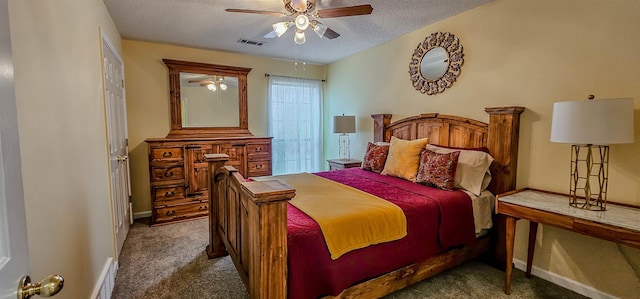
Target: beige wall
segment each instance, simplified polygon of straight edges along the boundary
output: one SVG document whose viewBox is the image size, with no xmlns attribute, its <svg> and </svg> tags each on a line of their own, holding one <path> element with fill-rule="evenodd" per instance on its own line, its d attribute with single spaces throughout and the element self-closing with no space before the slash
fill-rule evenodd
<svg viewBox="0 0 640 299">
<path fill-rule="evenodd" d="M 169 133 L 170 127 L 168 72 L 162 58 L 253 68 L 248 77 L 248 93 L 249 129 L 255 136 L 266 136 L 268 131 L 267 122 L 267 102 L 268 80 L 264 73 L 277 75 L 301 77 L 316 79 L 325 79 L 325 67 L 307 64 L 305 70 L 295 70 L 294 62 L 257 57 L 225 52 L 197 49 L 171 45 L 129 40 L 122 41 L 125 64 L 125 76 L 128 116 L 133 208 L 135 214 L 150 212 L 150 197 L 147 146 L 144 140 L 153 137 L 164 137 Z"/>
<path fill-rule="evenodd" d="M 59 273 L 65 278 L 65 286 L 59 298 L 89 298 L 108 258 L 114 256 L 114 239 L 112 231 L 108 162 L 100 51 L 100 27 L 116 48 L 120 49 L 119 33 L 101 0 L 77 1 L 65 0 L 51 1 L 29 0 L 9 0 L 9 7 L 12 47 L 15 70 L 15 86 L 20 142 L 31 269 L 28 274 L 37 281 L 50 274 Z"/>
<path fill-rule="evenodd" d="M 517 105 L 527 107 L 522 119 L 518 167 L 518 185 L 566 192 L 569 184 L 570 145 L 549 142 L 552 105 L 555 101 L 584 99 L 590 93 L 600 98 L 621 97 L 634 97 L 636 110 L 640 105 L 640 58 L 640 41 L 638 37 L 640 2 L 633 0 L 562 0 L 496 0 L 472 10 L 423 28 L 392 41 L 335 63 L 328 66 L 325 100 L 325 132 L 330 132 L 330 117 L 341 113 L 357 115 L 357 134 L 351 138 L 352 156 L 362 157 L 367 143 L 372 137 L 371 113 L 393 113 L 395 119 L 427 112 L 436 112 L 459 115 L 488 122 L 484 107 Z M 544 226 L 539 233 L 534 265 L 613 295 L 629 298 L 640 295 L 640 250 Z M 437 31 L 450 32 L 458 36 L 464 48 L 465 60 L 461 75 L 451 88 L 440 95 L 428 96 L 416 91 L 409 80 L 408 67 L 413 50 L 428 35 Z M 635 110 L 636 143 L 611 146 L 609 199 L 640 206 L 640 112 Z M 527 224 L 520 220 L 518 225 L 516 254 L 518 259 L 525 260 Z M 337 156 L 337 136 L 325 134 L 326 157 Z"/>
</svg>

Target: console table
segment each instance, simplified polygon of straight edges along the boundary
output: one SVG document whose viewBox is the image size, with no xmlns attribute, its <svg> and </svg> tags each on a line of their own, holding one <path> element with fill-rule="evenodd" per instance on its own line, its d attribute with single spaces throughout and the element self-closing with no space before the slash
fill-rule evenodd
<svg viewBox="0 0 640 299">
<path fill-rule="evenodd" d="M 576 208 L 569 206 L 569 196 L 562 194 L 546 191 L 526 188 L 498 195 L 496 199 L 496 212 L 505 216 L 506 220 L 506 260 L 505 295 L 510 293 L 511 276 L 513 265 L 513 252 L 516 220 L 525 219 L 530 221 L 526 277 L 531 278 L 531 265 L 533 257 L 538 224 L 549 225 L 638 248 L 640 248 L 640 208 L 607 203 L 607 211 L 595 211 Z"/>
</svg>

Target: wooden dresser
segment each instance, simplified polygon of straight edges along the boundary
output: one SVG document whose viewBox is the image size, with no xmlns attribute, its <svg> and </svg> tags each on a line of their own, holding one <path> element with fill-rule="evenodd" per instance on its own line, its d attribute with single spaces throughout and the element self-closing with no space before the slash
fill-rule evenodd
<svg viewBox="0 0 640 299">
<path fill-rule="evenodd" d="M 234 166 L 245 177 L 266 176 L 271 174 L 271 137 L 248 137 L 183 138 L 155 138 L 147 139 L 152 207 L 152 225 L 163 224 L 205 216 L 209 214 L 208 201 L 208 166 L 203 154 L 223 153 L 228 155 L 230 159 L 226 165 Z"/>
</svg>

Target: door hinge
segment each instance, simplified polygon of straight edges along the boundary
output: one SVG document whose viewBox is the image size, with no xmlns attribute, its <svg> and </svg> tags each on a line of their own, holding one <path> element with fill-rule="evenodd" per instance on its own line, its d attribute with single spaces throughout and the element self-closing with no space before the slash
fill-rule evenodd
<svg viewBox="0 0 640 299">
<path fill-rule="evenodd" d="M 129 146 L 128 142 L 128 138 L 126 139 L 125 140 L 125 146 Z"/>
</svg>

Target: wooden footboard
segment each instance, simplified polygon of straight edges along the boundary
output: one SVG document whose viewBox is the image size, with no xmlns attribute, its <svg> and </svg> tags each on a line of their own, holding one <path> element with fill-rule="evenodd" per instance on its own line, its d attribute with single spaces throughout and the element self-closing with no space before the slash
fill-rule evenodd
<svg viewBox="0 0 640 299">
<path fill-rule="evenodd" d="M 287 203 L 295 194 L 295 189 L 277 180 L 260 182 L 248 182 L 232 167 L 223 165 L 230 158 L 224 154 L 206 154 L 206 158 L 209 163 L 211 178 L 209 185 L 210 195 L 209 210 L 210 242 L 206 249 L 209 259 L 230 254 L 251 298 L 287 298 Z"/>
<path fill-rule="evenodd" d="M 209 259 L 230 254 L 251 298 L 287 298 L 287 202 L 296 195 L 293 188 L 278 180 L 247 182 L 233 167 L 223 166 L 229 157 L 222 154 L 205 155 L 209 164 L 210 177 L 209 190 L 210 242 L 206 249 Z M 427 114 L 390 123 L 391 115 L 383 114 L 374 115 L 374 141 L 388 141 L 391 136 L 413 139 L 427 137 L 435 144 L 463 147 L 487 147 L 496 160 L 490 169 L 494 175 L 490 190 L 496 194 L 515 189 L 515 181 L 518 147 L 519 116 L 525 108 L 519 107 L 486 108 L 491 117 L 488 124 L 465 118 L 434 114 Z M 377 298 L 443 271 L 488 251 L 495 243 L 488 237 L 480 240 L 472 247 L 463 247 L 450 250 L 432 258 L 391 272 L 351 287 L 340 294 L 337 298 Z"/>
</svg>

